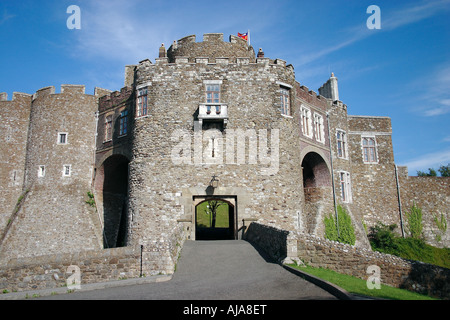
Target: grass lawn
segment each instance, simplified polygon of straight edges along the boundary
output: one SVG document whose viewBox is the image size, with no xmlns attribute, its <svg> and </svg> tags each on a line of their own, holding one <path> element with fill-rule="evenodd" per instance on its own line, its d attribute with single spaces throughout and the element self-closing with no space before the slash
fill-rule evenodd
<svg viewBox="0 0 450 320">
<path fill-rule="evenodd" d="M 197 226 L 203 227 L 210 228 L 212 219 L 211 214 L 207 214 L 207 210 L 208 200 L 196 206 L 197 215 L 196 220 Z M 218 201 L 223 204 L 219 206 L 217 210 L 216 221 L 216 228 L 229 228 L 229 208 L 227 203 L 222 201 Z"/>
<path fill-rule="evenodd" d="M 349 293 L 385 299 L 400 300 L 438 300 L 428 296 L 422 295 L 406 290 L 396 288 L 381 284 L 381 289 L 373 289 L 371 290 L 367 288 L 366 280 L 364 280 L 354 277 L 338 273 L 331 270 L 320 268 L 314 268 L 306 266 L 306 267 L 294 265 L 288 265 L 290 266 L 327 281 L 336 285 L 349 292 Z"/>
</svg>

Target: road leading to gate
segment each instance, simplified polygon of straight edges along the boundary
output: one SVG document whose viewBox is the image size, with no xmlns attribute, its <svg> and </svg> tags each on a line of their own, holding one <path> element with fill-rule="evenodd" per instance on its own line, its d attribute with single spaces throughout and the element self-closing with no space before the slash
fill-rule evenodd
<svg viewBox="0 0 450 320">
<path fill-rule="evenodd" d="M 224 240 L 220 241 L 186 241 L 184 245 L 177 265 L 177 269 L 170 281 L 155 283 L 151 283 L 88 291 L 81 291 L 69 294 L 47 297 L 49 299 L 115 299 L 202 300 L 206 299 L 215 300 L 283 300 L 336 299 L 333 295 L 311 283 L 291 273 L 278 264 L 268 261 L 248 242 L 241 240 Z"/>
</svg>

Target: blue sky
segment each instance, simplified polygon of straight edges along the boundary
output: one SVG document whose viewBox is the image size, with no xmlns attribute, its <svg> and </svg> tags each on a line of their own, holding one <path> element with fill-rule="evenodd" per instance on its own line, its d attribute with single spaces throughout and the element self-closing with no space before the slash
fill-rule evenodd
<svg viewBox="0 0 450 320">
<path fill-rule="evenodd" d="M 397 165 L 408 165 L 410 175 L 415 175 L 417 170 L 427 171 L 429 167 L 437 168 L 450 162 L 450 0 L 383 1 L 379 0 L 328 0 L 228 1 L 92 0 L 45 1 L 27 0 L 0 0 L 0 34 L 1 38 L 0 63 L 0 92 L 7 92 L 10 100 L 13 92 L 33 93 L 40 88 L 53 85 L 58 92 L 61 84 L 85 84 L 87 93 L 93 94 L 95 86 L 117 91 L 123 86 L 125 65 L 135 64 L 144 59 L 155 60 L 162 42 L 168 48 L 173 41 L 194 33 L 200 42 L 204 33 L 221 32 L 226 40 L 229 35 L 250 30 L 252 47 L 264 49 L 266 57 L 283 59 L 294 66 L 297 80 L 315 92 L 334 72 L 339 80 L 340 99 L 348 106 L 348 113 L 354 115 L 388 116 L 392 118 L 394 154 Z M 81 29 L 68 30 L 66 22 L 70 16 L 66 9 L 71 5 L 78 5 L 81 11 Z M 381 29 L 367 29 L 366 21 L 371 15 L 366 12 L 369 5 L 377 5 L 381 12 Z"/>
</svg>

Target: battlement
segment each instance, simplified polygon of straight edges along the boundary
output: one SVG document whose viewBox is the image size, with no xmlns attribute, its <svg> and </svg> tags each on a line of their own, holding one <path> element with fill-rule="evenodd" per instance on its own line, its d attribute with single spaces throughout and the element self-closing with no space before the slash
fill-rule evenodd
<svg viewBox="0 0 450 320">
<path fill-rule="evenodd" d="M 174 62 L 176 57 L 187 57 L 190 62 L 194 62 L 195 57 L 207 57 L 214 61 L 215 58 L 228 57 L 231 61 L 235 62 L 237 57 L 248 57 L 253 63 L 255 60 L 255 53 L 252 47 L 248 45 L 247 41 L 233 35 L 229 35 L 229 41 L 225 42 L 223 39 L 223 33 L 207 33 L 203 35 L 203 42 L 196 42 L 196 35 L 190 35 L 173 42 L 173 43 L 167 51 L 167 55 L 169 62 Z M 165 55 L 160 50 L 160 58 Z"/>
<path fill-rule="evenodd" d="M 297 96 L 308 102 L 313 104 L 322 106 L 322 107 L 326 108 L 327 104 L 327 99 L 321 95 L 316 93 L 315 91 L 311 90 L 306 86 L 300 84 L 300 83 L 296 82 L 296 88 Z"/>
<path fill-rule="evenodd" d="M 1 93 L 0 94 L 0 102 L 16 102 L 20 100 L 29 100 L 30 103 L 31 101 L 32 95 L 24 93 L 18 92 L 13 92 L 13 95 L 11 100 L 8 100 L 8 94 L 5 92 Z"/>
<path fill-rule="evenodd" d="M 129 86 L 125 86 L 119 91 L 110 92 L 104 95 L 99 98 L 99 112 L 102 112 L 125 102 L 129 100 L 132 95 L 134 91 L 133 87 Z"/>
</svg>

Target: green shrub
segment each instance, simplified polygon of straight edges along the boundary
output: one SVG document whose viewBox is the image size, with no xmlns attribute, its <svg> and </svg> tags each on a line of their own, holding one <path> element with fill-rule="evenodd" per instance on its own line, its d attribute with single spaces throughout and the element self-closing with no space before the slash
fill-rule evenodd
<svg viewBox="0 0 450 320">
<path fill-rule="evenodd" d="M 370 228 L 369 240 L 373 250 L 398 256 L 407 259 L 425 262 L 447 268 L 450 268 L 450 248 L 437 248 L 427 244 L 423 239 L 416 239 L 411 237 L 403 238 L 398 236 L 393 232 L 397 225 L 385 225 L 379 222 L 375 226 Z"/>
<path fill-rule="evenodd" d="M 409 212 L 406 212 L 405 215 L 408 222 L 408 227 L 411 237 L 415 239 L 422 239 L 423 237 L 423 230 L 422 215 L 422 211 L 420 207 L 418 207 L 414 202 Z"/>
<path fill-rule="evenodd" d="M 337 209 L 338 213 L 339 232 L 338 232 L 336 220 L 334 215 L 330 214 L 328 217 L 324 217 L 325 231 L 325 237 L 330 240 L 337 241 L 343 243 L 354 245 L 356 240 L 355 232 L 352 223 L 350 216 L 342 206 L 338 205 Z"/>
<path fill-rule="evenodd" d="M 372 247 L 372 249 L 384 252 L 389 253 L 396 249 L 396 244 L 395 239 L 396 237 L 393 231 L 398 226 L 395 224 L 389 225 L 385 225 L 381 222 L 377 222 L 375 226 L 370 228 L 370 232 L 368 236 L 370 242 Z"/>
<path fill-rule="evenodd" d="M 434 216 L 434 220 L 438 228 L 438 232 L 436 233 L 435 234 L 435 238 L 437 242 L 440 242 L 442 240 L 442 236 L 444 235 L 447 230 L 447 224 L 446 219 L 444 214 L 441 214 L 440 218 L 436 215 Z"/>
</svg>

